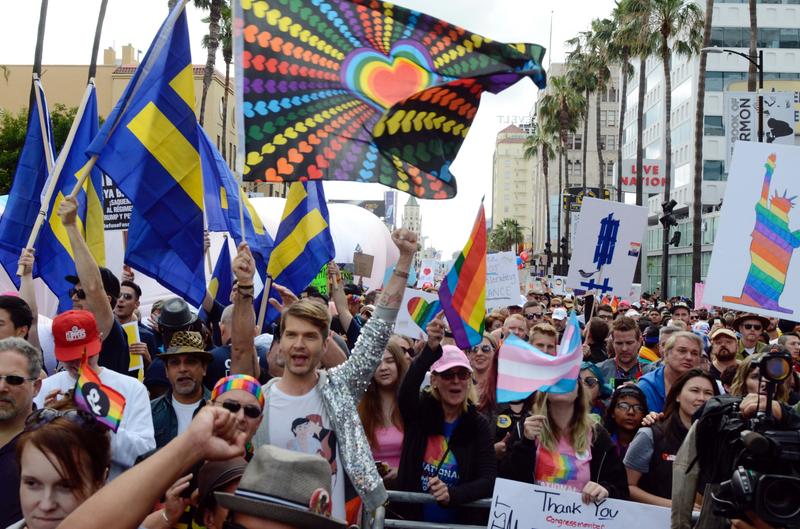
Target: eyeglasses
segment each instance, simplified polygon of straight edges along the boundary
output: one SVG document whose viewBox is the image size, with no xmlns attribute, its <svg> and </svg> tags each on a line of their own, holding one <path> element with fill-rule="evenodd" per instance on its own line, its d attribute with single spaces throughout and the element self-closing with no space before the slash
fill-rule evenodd
<svg viewBox="0 0 800 529">
<path fill-rule="evenodd" d="M 238 413 L 240 409 L 244 409 L 244 415 L 249 418 L 256 419 L 262 415 L 262 411 L 259 406 L 251 404 L 243 404 L 235 400 L 227 400 L 220 403 L 223 408 L 234 414 Z"/>
<path fill-rule="evenodd" d="M 471 376 L 471 372 L 465 369 L 456 370 L 450 369 L 446 371 L 441 373 L 437 373 L 438 376 L 444 380 L 450 381 L 457 378 L 461 381 L 467 381 Z"/>
<path fill-rule="evenodd" d="M 595 377 L 590 376 L 581 379 L 584 384 L 590 388 L 592 388 L 599 384 L 599 379 Z"/>
<path fill-rule="evenodd" d="M 84 290 L 75 288 L 74 287 L 69 289 L 68 293 L 70 298 L 75 297 L 76 297 L 81 300 L 85 300 L 86 299 L 86 295 Z"/>
<path fill-rule="evenodd" d="M 475 353 L 477 353 L 479 350 L 487 354 L 493 351 L 493 349 L 491 345 L 487 344 L 484 344 L 479 346 L 475 346 L 470 349 L 470 352 Z"/>
<path fill-rule="evenodd" d="M 6 384 L 13 386 L 18 386 L 22 385 L 26 381 L 33 381 L 37 379 L 33 378 L 28 378 L 17 375 L 0 375 L 0 380 L 5 380 Z"/>
<path fill-rule="evenodd" d="M 525 313 L 525 318 L 529 320 L 541 319 L 544 315 L 540 313 Z"/>
<path fill-rule="evenodd" d="M 123 299 L 130 301 L 135 299 L 134 295 L 130 293 L 123 293 L 119 296 Z"/>
<path fill-rule="evenodd" d="M 83 410 L 58 410 L 51 408 L 41 408 L 30 414 L 26 419 L 24 427 L 25 431 L 33 431 L 59 418 L 63 418 L 83 427 L 100 425 L 92 414 Z"/>
<path fill-rule="evenodd" d="M 631 404 L 624 402 L 619 402 L 616 404 L 616 408 L 622 411 L 627 413 L 629 411 L 633 410 L 638 413 L 645 413 L 645 407 L 639 404 Z"/>
<path fill-rule="evenodd" d="M 758 331 L 762 330 L 762 325 L 758 324 L 754 324 L 744 323 L 742 326 L 747 330 L 754 330 Z"/>
</svg>

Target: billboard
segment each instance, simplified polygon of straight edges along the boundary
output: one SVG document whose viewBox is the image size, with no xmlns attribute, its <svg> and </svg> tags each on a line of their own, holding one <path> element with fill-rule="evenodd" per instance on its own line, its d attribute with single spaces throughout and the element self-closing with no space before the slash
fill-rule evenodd
<svg viewBox="0 0 800 529">
<path fill-rule="evenodd" d="M 584 198 L 601 198 L 600 188 L 596 187 L 568 187 L 562 196 L 562 206 L 565 211 L 569 208 L 569 211 L 574 212 L 579 212 Z M 606 200 L 610 199 L 610 188 L 605 188 L 602 195 L 602 199 Z"/>
<path fill-rule="evenodd" d="M 725 126 L 726 146 L 726 167 L 730 167 L 731 159 L 736 141 L 758 142 L 758 121 L 759 117 L 757 101 L 757 94 L 753 92 L 724 92 L 723 118 Z M 764 133 L 764 140 L 767 143 L 785 144 L 794 145 L 795 118 L 794 94 L 790 92 L 770 92 L 763 95 L 764 105 L 763 127 Z"/>
<path fill-rule="evenodd" d="M 664 173 L 663 161 L 658 159 L 644 159 L 642 171 L 642 187 L 644 195 L 659 194 L 663 193 L 666 185 L 666 179 Z M 621 168 L 620 183 L 623 192 L 636 192 L 636 159 L 627 159 L 622 162 Z"/>
</svg>

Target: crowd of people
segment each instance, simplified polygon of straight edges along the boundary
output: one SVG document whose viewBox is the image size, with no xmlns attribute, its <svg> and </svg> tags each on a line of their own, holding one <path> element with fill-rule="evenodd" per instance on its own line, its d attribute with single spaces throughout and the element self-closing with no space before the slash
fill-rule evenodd
<svg viewBox="0 0 800 529">
<path fill-rule="evenodd" d="M 269 333 L 257 328 L 253 306 L 255 263 L 246 244 L 240 245 L 232 264 L 235 282 L 228 307 L 206 296 L 201 317 L 180 297 L 155 302 L 147 319 L 138 311 L 141 292 L 130 269 L 118 276 L 95 263 L 75 223 L 75 203 L 67 198 L 58 209 L 75 255 L 77 275 L 64 277 L 72 286 L 73 308 L 56 316 L 49 330 L 39 327 L 31 274 L 35 256 L 24 250 L 20 259 L 23 272 L 21 291 L 0 296 L 0 527 L 27 528 L 307 528 L 344 527 L 385 504 L 389 516 L 428 522 L 486 524 L 487 511 L 469 504 L 491 496 L 496 477 L 578 491 L 585 502 L 615 498 L 686 510 L 699 510 L 707 502 L 698 486 L 672 482 L 679 452 L 706 403 L 720 394 L 739 398 L 741 413 L 753 415 L 764 403 L 766 387 L 757 359 L 775 352 L 789 352 L 795 370 L 774 391 L 773 416 L 788 424 L 800 425 L 800 323 L 693 306 L 690 300 L 662 300 L 650 295 L 613 307 L 581 297 L 531 290 L 525 302 L 486 314 L 484 338 L 471 349 L 459 349 L 442 314 L 430 321 L 421 339 L 392 334 L 417 245 L 414 234 L 402 229 L 391 235 L 401 254 L 390 278 L 380 291 L 364 292 L 356 285 L 345 285 L 335 265 L 330 265 L 327 296 L 311 286 L 297 296 L 279 285 L 280 299 L 269 300 L 282 315 Z M 497 402 L 498 356 L 504 340 L 512 334 L 547 354 L 556 355 L 571 310 L 577 312 L 583 331 L 583 362 L 573 391 L 561 394 L 536 392 L 520 402 Z M 115 432 L 79 404 L 77 383 L 83 369 L 91 369 L 102 383 L 123 397 L 126 404 Z M 387 489 L 423 493 L 431 500 L 421 503 L 387 503 Z M 136 324 L 139 339 L 130 343 L 122 325 Z M 52 342 L 52 356 L 40 344 Z"/>
</svg>

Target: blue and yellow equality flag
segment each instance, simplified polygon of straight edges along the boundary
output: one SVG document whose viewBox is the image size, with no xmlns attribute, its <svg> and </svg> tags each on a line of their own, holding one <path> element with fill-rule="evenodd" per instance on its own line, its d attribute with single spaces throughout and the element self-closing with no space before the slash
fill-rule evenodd
<svg viewBox="0 0 800 529">
<path fill-rule="evenodd" d="M 292 182 L 287 196 L 286 203 L 268 265 L 268 273 L 275 282 L 288 288 L 297 295 L 310 284 L 323 265 L 334 258 L 335 250 L 329 226 L 329 217 L 322 181 Z"/>
<path fill-rule="evenodd" d="M 38 93 L 41 109 L 37 106 L 30 109 L 26 137 L 17 164 L 13 181 L 5 209 L 0 220 L 0 261 L 12 282 L 19 288 L 20 282 L 16 272 L 21 251 L 27 244 L 28 239 L 41 207 L 41 193 L 53 163 L 52 155 L 55 151 L 52 137 L 49 113 L 46 103 L 44 91 L 39 80 L 34 80 L 34 88 Z M 45 143 L 49 144 L 50 154 L 49 159 L 44 147 Z"/>
<path fill-rule="evenodd" d="M 198 130 L 205 197 L 205 210 L 208 230 L 214 232 L 229 232 L 237 246 L 243 241 L 239 209 L 241 189 L 236 179 L 223 158 L 203 129 L 198 124 Z M 252 252 L 259 257 L 263 263 L 267 263 L 274 243 L 246 195 L 242 193 L 241 199 L 245 206 L 244 215 L 244 239 L 249 245 Z M 261 273 L 266 273 L 262 266 Z"/>
<path fill-rule="evenodd" d="M 98 156 L 97 164 L 118 186 L 133 204 L 125 262 L 196 305 L 200 305 L 205 293 L 205 278 L 203 267 L 203 187 L 195 112 L 194 82 L 184 1 L 179 1 L 170 13 L 158 32 L 142 62 L 102 129 L 87 150 L 89 154 Z"/>
<path fill-rule="evenodd" d="M 231 262 L 231 256 L 227 236 L 224 241 L 212 274 L 212 277 L 208 285 L 208 291 L 214 300 L 224 306 L 230 305 L 230 296 L 232 291 L 233 277 Z"/>
<path fill-rule="evenodd" d="M 36 247 L 37 262 L 47 265 L 38 267 L 38 274 L 59 300 L 59 313 L 72 307 L 69 290 L 72 285 L 64 279 L 65 275 L 76 275 L 73 253 L 66 231 L 57 213 L 60 203 L 70 193 L 89 162 L 89 158 L 85 154 L 86 149 L 96 134 L 99 127 L 95 86 L 91 82 L 86 89 L 80 110 L 72 127 L 77 127 L 71 145 L 66 145 L 59 156 L 65 158 L 49 204 L 48 217 L 42 228 Z M 92 254 L 99 265 L 105 266 L 104 227 L 102 193 L 102 174 L 99 169 L 94 168 L 77 195 L 78 205 L 78 228 L 82 232 Z M 59 158 L 57 165 L 62 162 Z"/>
</svg>

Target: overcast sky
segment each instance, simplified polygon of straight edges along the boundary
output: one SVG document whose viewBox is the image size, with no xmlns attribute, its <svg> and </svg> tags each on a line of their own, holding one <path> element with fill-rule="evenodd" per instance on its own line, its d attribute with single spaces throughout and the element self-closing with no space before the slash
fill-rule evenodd
<svg viewBox="0 0 800 529">
<path fill-rule="evenodd" d="M 529 114 L 537 96 L 537 90 L 531 81 L 524 80 L 499 95 L 485 95 L 467 138 L 451 169 L 458 181 L 458 196 L 448 201 L 421 201 L 423 234 L 428 237 L 428 244 L 442 250 L 446 256 L 462 247 L 469 232 L 482 195 L 486 197 L 487 214 L 491 213 L 492 158 L 496 133 L 507 125 L 507 119 Z M 422 11 L 498 41 L 537 43 L 549 49 L 551 13 L 552 17 L 552 50 L 548 51 L 545 61 L 562 62 L 565 54 L 564 42 L 589 26 L 592 19 L 607 16 L 615 3 L 611 0 L 398 0 L 396 4 Z M 50 0 L 43 54 L 43 64 L 88 64 L 100 0 Z M 167 12 L 167 0 L 109 0 L 98 61 L 102 62 L 102 49 L 113 45 L 118 51 L 123 44 L 131 43 L 144 54 Z M 30 64 L 33 58 L 40 3 L 34 0 L 15 1 L 3 0 L 4 27 L 0 34 L 0 64 Z M 386 188 L 377 184 L 328 183 L 325 188 L 329 198 L 380 198 Z M 201 20 L 205 15 L 190 4 L 188 10 L 194 64 L 204 63 L 206 55 L 199 42 L 206 30 Z M 399 193 L 399 214 L 408 197 Z"/>
</svg>

